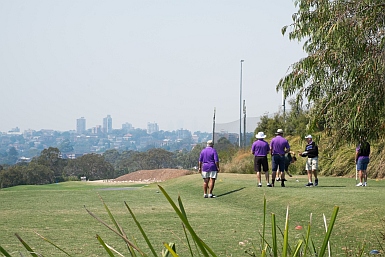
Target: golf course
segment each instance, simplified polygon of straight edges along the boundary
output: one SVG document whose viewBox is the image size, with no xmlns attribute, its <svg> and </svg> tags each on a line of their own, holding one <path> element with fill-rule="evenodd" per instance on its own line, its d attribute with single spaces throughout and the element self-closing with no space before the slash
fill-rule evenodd
<svg viewBox="0 0 385 257">
<path fill-rule="evenodd" d="M 385 180 L 368 180 L 368 187 L 356 187 L 354 178 L 320 176 L 318 187 L 306 188 L 307 177 L 300 175 L 295 175 L 287 180 L 285 188 L 278 187 L 268 188 L 264 182 L 263 188 L 257 188 L 255 174 L 219 174 L 214 192 L 218 197 L 214 199 L 204 199 L 200 174 L 195 173 L 161 182 L 148 184 L 120 183 L 67 182 L 37 186 L 17 186 L 0 190 L 0 246 L 13 256 L 20 256 L 19 252 L 28 253 L 15 235 L 16 232 L 34 251 L 45 256 L 67 256 L 51 244 L 43 240 L 40 235 L 64 250 L 72 256 L 109 256 L 95 237 L 99 235 L 107 244 L 126 256 L 131 256 L 123 240 L 89 214 L 88 210 L 113 227 L 113 224 L 99 196 L 101 197 L 130 240 L 136 243 L 148 256 L 152 256 L 151 252 L 124 203 L 128 205 L 148 237 L 159 256 L 164 248 L 163 243 L 175 243 L 178 256 L 191 256 L 181 220 L 176 213 L 158 186 L 162 187 L 176 204 L 180 195 L 189 222 L 198 236 L 219 256 L 260 256 L 261 249 L 267 244 L 271 244 L 271 216 L 274 212 L 278 231 L 284 231 L 287 208 L 289 213 L 288 234 L 288 242 L 291 247 L 304 238 L 311 218 L 311 229 L 310 236 L 316 250 L 321 247 L 325 234 L 324 216 L 328 225 L 335 205 L 340 207 L 329 242 L 332 256 L 356 256 L 362 248 L 364 256 L 375 249 L 381 252 L 385 242 L 383 236 L 385 232 L 385 206 L 383 202 L 385 191 Z M 266 220 L 265 243 L 260 242 L 263 231 L 264 199 L 266 199 Z M 283 236 L 278 232 L 278 247 L 282 247 Z"/>
</svg>

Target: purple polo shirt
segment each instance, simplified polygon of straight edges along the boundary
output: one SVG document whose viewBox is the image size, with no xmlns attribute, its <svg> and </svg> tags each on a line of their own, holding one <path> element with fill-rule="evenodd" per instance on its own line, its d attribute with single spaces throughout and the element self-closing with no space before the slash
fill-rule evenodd
<svg viewBox="0 0 385 257">
<path fill-rule="evenodd" d="M 202 171 L 206 172 L 209 171 L 217 171 L 216 162 L 219 162 L 217 151 L 212 147 L 209 146 L 207 147 L 201 151 L 199 161 L 202 162 Z"/>
<path fill-rule="evenodd" d="M 276 136 L 276 137 L 271 140 L 270 146 L 272 150 L 272 154 L 278 154 L 282 155 L 285 154 L 285 149 L 288 150 L 290 150 L 290 146 L 287 140 L 283 137 L 279 135 Z"/>
<path fill-rule="evenodd" d="M 257 139 L 252 145 L 251 149 L 252 153 L 256 156 L 267 156 L 270 150 L 269 144 L 265 141 L 262 139 Z"/>
<path fill-rule="evenodd" d="M 357 160 L 369 159 L 369 156 L 360 155 Z M 356 148 L 357 153 L 359 150 L 360 152 L 361 145 L 359 144 Z"/>
</svg>

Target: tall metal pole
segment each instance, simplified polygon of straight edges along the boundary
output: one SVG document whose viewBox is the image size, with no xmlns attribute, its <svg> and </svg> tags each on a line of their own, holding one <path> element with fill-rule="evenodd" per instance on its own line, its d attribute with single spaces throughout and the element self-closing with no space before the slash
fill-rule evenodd
<svg viewBox="0 0 385 257">
<path fill-rule="evenodd" d="M 214 106 L 213 124 L 212 139 L 214 145 L 215 140 L 214 142 L 215 132 L 215 119 L 216 109 Z"/>
<path fill-rule="evenodd" d="M 242 133 L 242 77 L 243 73 L 242 71 L 244 59 L 240 61 L 241 65 L 240 80 L 240 101 L 239 118 L 239 146 L 241 149 Z"/>
<path fill-rule="evenodd" d="M 246 146 L 246 107 L 245 100 L 243 100 L 243 110 L 244 118 L 243 116 L 244 121 L 243 130 L 243 147 L 245 150 Z"/>
<path fill-rule="evenodd" d="M 282 90 L 282 103 L 283 111 L 284 127 L 284 131 L 286 131 L 286 108 L 285 99 L 284 90 Z"/>
</svg>

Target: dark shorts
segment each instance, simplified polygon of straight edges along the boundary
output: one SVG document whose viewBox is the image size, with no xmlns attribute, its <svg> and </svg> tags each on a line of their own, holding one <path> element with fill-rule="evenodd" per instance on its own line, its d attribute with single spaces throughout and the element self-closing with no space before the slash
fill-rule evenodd
<svg viewBox="0 0 385 257">
<path fill-rule="evenodd" d="M 369 158 L 362 158 L 364 159 L 359 159 L 357 162 L 357 170 L 367 170 L 367 167 L 369 162 Z"/>
<path fill-rule="evenodd" d="M 272 171 L 274 171 L 281 170 L 279 171 L 284 172 L 285 168 L 285 156 L 283 155 L 273 155 L 272 158 Z"/>
<path fill-rule="evenodd" d="M 267 172 L 268 170 L 268 163 L 267 156 L 255 156 L 254 161 L 254 171 L 259 172 L 261 171 L 261 165 L 262 167 L 264 172 Z"/>
</svg>

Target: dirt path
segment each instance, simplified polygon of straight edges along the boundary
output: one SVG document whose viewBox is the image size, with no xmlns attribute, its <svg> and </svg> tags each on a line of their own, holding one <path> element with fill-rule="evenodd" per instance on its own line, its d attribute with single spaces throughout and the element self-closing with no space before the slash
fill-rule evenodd
<svg viewBox="0 0 385 257">
<path fill-rule="evenodd" d="M 142 170 L 130 173 L 117 178 L 112 181 L 119 182 L 142 182 L 146 183 L 159 182 L 178 177 L 190 174 L 193 173 L 189 170 L 179 169 L 158 169 L 154 170 Z"/>
</svg>

